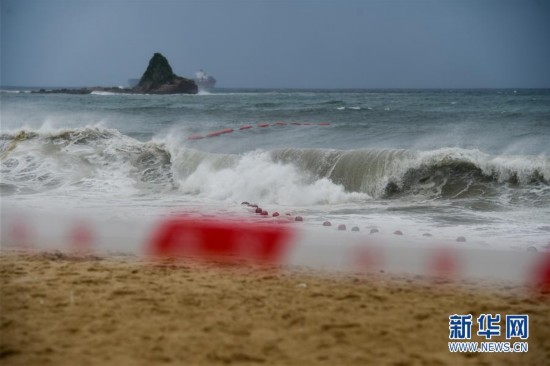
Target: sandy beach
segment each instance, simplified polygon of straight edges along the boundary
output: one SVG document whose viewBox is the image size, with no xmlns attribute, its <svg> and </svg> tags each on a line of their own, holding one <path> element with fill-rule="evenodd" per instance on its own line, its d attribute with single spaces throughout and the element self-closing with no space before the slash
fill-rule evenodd
<svg viewBox="0 0 550 366">
<path fill-rule="evenodd" d="M 550 0 L 233 1 L 213 0 L 0 0 L 0 366 L 130 366 L 173 365 L 196 366 L 258 365 L 307 366 L 550 366 Z"/>
<path fill-rule="evenodd" d="M 547 294 L 531 294 L 524 289 L 496 288 L 488 285 L 456 284 L 429 281 L 419 278 L 393 278 L 383 274 L 374 276 L 319 273 L 303 269 L 295 270 L 215 263 L 200 263 L 194 260 L 169 260 L 152 263 L 127 255 L 97 256 L 72 256 L 59 253 L 42 253 L 28 254 L 3 252 L 0 258 L 1 287 L 0 360 L 3 365 L 140 365 L 163 364 L 207 365 L 238 364 L 307 365 L 545 365 L 550 358 L 550 300 Z M 530 314 L 529 353 L 450 353 L 447 345 L 449 335 L 448 316 L 453 313 L 478 315 L 482 313 Z"/>
</svg>

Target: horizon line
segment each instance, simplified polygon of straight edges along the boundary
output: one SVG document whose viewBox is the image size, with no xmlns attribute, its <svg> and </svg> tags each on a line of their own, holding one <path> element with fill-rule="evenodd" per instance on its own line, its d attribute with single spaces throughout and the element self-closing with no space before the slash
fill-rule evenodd
<svg viewBox="0 0 550 366">
<path fill-rule="evenodd" d="M 550 86 L 524 87 L 526 86 L 516 87 L 511 86 L 501 87 L 268 87 L 262 86 L 264 87 L 218 87 L 213 89 L 214 94 L 216 90 L 263 90 L 267 91 L 272 90 L 287 90 L 302 91 L 306 90 L 311 91 L 315 90 L 328 91 L 354 90 L 359 91 L 384 90 L 541 90 L 550 89 Z M 16 85 L 0 85 L 0 89 L 29 89 L 33 90 L 46 89 L 75 89 L 100 87 L 98 86 L 30 86 Z M 110 87 L 117 88 L 121 86 L 112 86 Z M 123 88 L 129 88 L 129 86 L 124 86 Z"/>
</svg>

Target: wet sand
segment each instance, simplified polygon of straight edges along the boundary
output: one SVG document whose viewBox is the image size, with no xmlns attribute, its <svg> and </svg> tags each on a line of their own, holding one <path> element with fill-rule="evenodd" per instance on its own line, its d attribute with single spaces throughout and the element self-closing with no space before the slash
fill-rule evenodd
<svg viewBox="0 0 550 366">
<path fill-rule="evenodd" d="M 289 365 L 548 365 L 550 358 L 550 295 L 486 284 L 454 284 L 417 278 L 397 278 L 386 275 L 350 275 L 321 273 L 303 269 L 299 270 L 198 262 L 194 260 L 147 262 L 131 256 L 113 255 L 106 257 L 82 256 L 76 257 L 56 253 L 23 254 L 4 251 L 0 256 L 0 364 L 5 365 L 141 365 L 164 364 L 207 365 L 244 364 Z M 449 353 L 449 314 L 478 314 L 484 313 L 530 314 L 529 353 Z M 504 341 L 503 336 L 491 340 Z"/>
</svg>

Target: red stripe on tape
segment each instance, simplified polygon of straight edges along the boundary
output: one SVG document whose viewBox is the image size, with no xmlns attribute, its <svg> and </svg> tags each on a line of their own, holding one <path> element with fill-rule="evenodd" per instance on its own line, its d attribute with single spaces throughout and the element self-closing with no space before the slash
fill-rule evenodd
<svg viewBox="0 0 550 366">
<path fill-rule="evenodd" d="M 538 287 L 545 292 L 550 292 L 550 253 L 541 254 L 534 268 L 533 279 L 534 284 Z"/>
<path fill-rule="evenodd" d="M 18 217 L 13 224 L 10 229 L 10 234 L 12 239 L 15 246 L 21 249 L 30 249 L 32 246 L 32 240 L 33 234 L 31 229 L 24 219 Z"/>
<path fill-rule="evenodd" d="M 288 226 L 263 225 L 241 222 L 224 222 L 216 220 L 204 220 L 180 218 L 174 218 L 162 222 L 154 234 L 149 246 L 149 253 L 156 256 L 194 256 L 202 258 L 245 259 L 262 262 L 280 262 L 283 255 L 288 251 L 293 232 Z"/>
<path fill-rule="evenodd" d="M 360 271 L 365 272 L 369 272 L 379 271 L 384 265 L 384 256 L 382 251 L 378 248 L 373 247 L 368 245 L 359 247 L 355 250 L 354 259 L 355 263 L 354 264 L 356 268 Z"/>
<path fill-rule="evenodd" d="M 444 247 L 436 249 L 429 270 L 437 277 L 447 277 L 445 278 L 457 277 L 459 270 L 459 261 L 458 254 L 450 248 Z"/>
<path fill-rule="evenodd" d="M 94 237 L 92 229 L 87 224 L 84 220 L 80 222 L 77 222 L 70 232 L 70 240 L 73 250 L 80 252 L 86 252 L 94 250 Z"/>
</svg>

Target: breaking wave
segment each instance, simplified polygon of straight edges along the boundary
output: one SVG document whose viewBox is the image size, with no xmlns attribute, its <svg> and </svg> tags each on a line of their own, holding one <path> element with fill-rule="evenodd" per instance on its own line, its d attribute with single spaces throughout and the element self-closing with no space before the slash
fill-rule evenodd
<svg viewBox="0 0 550 366">
<path fill-rule="evenodd" d="M 294 164 L 320 177 L 326 177 L 335 183 L 343 185 L 347 191 L 364 192 L 372 196 L 381 198 L 407 194 L 421 194 L 431 198 L 456 198 L 466 196 L 486 194 L 503 185 L 515 187 L 523 187 L 541 185 L 548 186 L 550 179 L 550 159 L 545 156 L 534 157 L 522 156 L 492 156 L 479 151 L 454 148 L 445 148 L 428 151 L 418 151 L 391 149 L 348 150 L 350 151 L 318 149 L 286 149 L 273 152 L 274 160 Z"/>
<path fill-rule="evenodd" d="M 1 181 L 0 190 L 1 194 L 34 193 L 54 189 L 141 194 L 166 191 L 224 201 L 254 200 L 264 202 L 305 205 L 342 203 L 351 201 L 366 202 L 371 198 L 392 199 L 398 197 L 417 197 L 429 199 L 449 199 L 497 195 L 503 188 L 515 190 L 525 195 L 542 194 L 547 201 L 550 194 L 550 159 L 546 156 L 492 156 L 476 150 L 453 148 L 424 151 L 389 149 L 344 150 L 320 149 L 282 149 L 270 151 L 254 151 L 241 154 L 213 154 L 189 148 L 169 140 L 141 142 L 124 135 L 116 130 L 93 126 L 80 128 L 56 130 L 47 132 L 28 130 L 0 134 Z"/>
<path fill-rule="evenodd" d="M 154 143 L 141 143 L 114 130 L 98 127 L 86 127 L 73 129 L 64 129 L 47 132 L 23 130 L 15 133 L 0 133 L 1 187 L 2 193 L 35 193 L 52 189 L 77 189 L 107 191 L 111 190 L 133 192 L 142 188 L 161 190 L 171 189 L 175 184 L 172 178 L 170 155 L 161 145 Z"/>
</svg>

